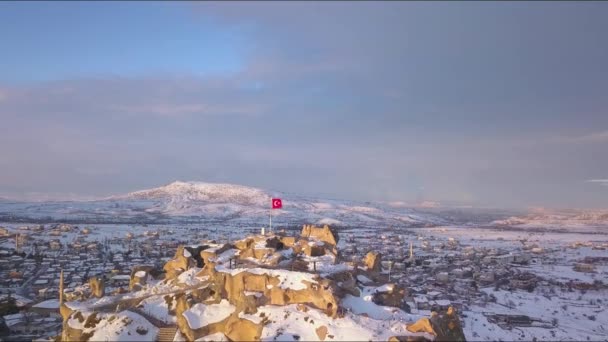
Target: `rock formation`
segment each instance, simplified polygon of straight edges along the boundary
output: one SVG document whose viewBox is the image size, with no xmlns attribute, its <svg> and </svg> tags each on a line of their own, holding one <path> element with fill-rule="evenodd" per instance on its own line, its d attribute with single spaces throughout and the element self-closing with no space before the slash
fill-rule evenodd
<svg viewBox="0 0 608 342">
<path fill-rule="evenodd" d="M 304 225 L 301 234 L 302 237 L 311 238 L 311 237 L 328 243 L 334 246 L 336 246 L 339 240 L 337 232 L 331 230 L 327 224 L 323 228 L 317 227 L 313 225 Z"/>
<path fill-rule="evenodd" d="M 90 278 L 89 279 L 89 284 L 91 291 L 91 296 L 93 296 L 97 298 L 102 298 L 105 294 L 105 285 L 103 279 L 103 278 L 95 276 Z"/>
<path fill-rule="evenodd" d="M 399 285 L 395 284 L 387 284 L 382 288 L 377 290 L 372 297 L 373 302 L 379 305 L 397 307 L 402 308 L 404 303 L 404 299 L 406 295 L 406 289 Z"/>
<path fill-rule="evenodd" d="M 382 257 L 381 253 L 369 251 L 364 260 L 364 263 L 368 270 L 372 272 L 381 272 L 381 263 Z"/>
<path fill-rule="evenodd" d="M 200 275 L 209 277 L 210 286 L 220 294 L 221 298 L 225 298 L 238 309 L 246 313 L 254 313 L 257 306 L 269 304 L 274 305 L 307 304 L 324 311 L 331 317 L 335 317 L 338 306 L 338 301 L 334 294 L 337 287 L 332 280 L 319 278 L 314 282 L 303 281 L 293 288 L 285 288 L 280 286 L 279 276 L 274 275 L 270 272 L 265 274 L 263 269 L 255 269 L 234 274 L 227 272 L 215 271 L 215 265 L 210 263 L 201 271 Z M 248 296 L 244 292 L 256 292 L 260 294 L 258 297 Z M 291 271 L 281 271 L 290 275 Z"/>
<path fill-rule="evenodd" d="M 229 244 L 224 244 L 220 246 L 211 247 L 205 246 L 203 246 L 208 248 L 200 249 L 199 254 L 202 259 L 203 263 L 198 266 L 198 267 L 202 268 L 205 264 L 210 262 L 210 259 L 212 259 L 216 258 L 221 254 L 227 250 L 231 249 L 233 246 Z"/>
<path fill-rule="evenodd" d="M 254 235 L 230 244 L 205 244 L 198 246 L 181 246 L 177 248 L 175 256 L 164 265 L 165 277 L 161 278 L 158 270 L 151 266 L 137 266 L 131 271 L 128 296 L 120 295 L 124 288 L 102 301 L 84 298 L 66 298 L 70 300 L 81 300 L 81 304 L 62 303 L 59 308 L 63 318 L 62 339 L 66 341 L 88 341 L 98 328 L 115 324 L 113 320 L 120 318 L 124 329 L 129 329 L 130 338 L 143 337 L 149 329 L 141 326 L 130 326 L 129 316 L 140 322 L 152 322 L 156 327 L 174 324 L 183 338 L 190 341 L 206 338 L 226 338 L 233 341 L 258 341 L 269 332 L 264 329 L 278 325 L 290 315 L 300 317 L 291 319 L 310 328 L 310 335 L 303 338 L 298 335 L 282 335 L 285 331 L 277 330 L 275 338 L 332 341 L 341 336 L 335 332 L 342 325 L 331 323 L 349 316 L 348 296 L 358 297 L 357 301 L 367 301 L 366 306 L 389 306 L 392 313 L 407 319 L 407 314 L 402 310 L 407 290 L 396 284 L 378 284 L 382 279 L 380 253 L 369 252 L 362 262 L 340 263 L 337 247 L 338 237 L 327 225 L 321 228 L 305 224 L 300 237 L 290 237 L 283 234 Z M 390 337 L 390 341 L 463 340 L 464 336 L 456 312 L 451 308 L 445 313 L 433 312 L 432 316 L 405 326 L 410 335 Z M 92 277 L 89 282 L 93 296 L 98 298 L 104 295 L 103 280 Z M 174 317 L 171 322 L 159 323 L 160 318 L 149 315 L 161 309 L 160 317 Z M 278 316 L 269 317 L 276 308 L 282 308 Z M 363 275 L 367 282 L 358 282 L 358 275 Z M 147 305 L 158 305 L 151 311 Z M 382 331 L 379 324 L 374 332 Z M 136 292 L 145 288 L 139 296 Z"/>
<path fill-rule="evenodd" d="M 130 276 L 129 289 L 131 291 L 137 291 L 142 289 L 147 283 L 149 277 L 151 277 L 150 272 L 154 271 L 154 267 L 150 266 L 137 266 L 133 268 Z"/>
<path fill-rule="evenodd" d="M 163 268 L 166 273 L 166 279 L 173 279 L 183 272 L 191 268 L 196 266 L 196 261 L 192 258 L 192 254 L 183 246 L 179 246 L 173 259 L 172 259 L 165 264 Z"/>
<path fill-rule="evenodd" d="M 445 312 L 440 313 L 432 312 L 430 318 L 423 318 L 411 325 L 407 325 L 407 330 L 414 333 L 422 332 L 431 334 L 435 337 L 435 341 L 465 341 L 466 339 L 464 335 L 460 321 L 453 307 L 449 307 Z"/>
</svg>

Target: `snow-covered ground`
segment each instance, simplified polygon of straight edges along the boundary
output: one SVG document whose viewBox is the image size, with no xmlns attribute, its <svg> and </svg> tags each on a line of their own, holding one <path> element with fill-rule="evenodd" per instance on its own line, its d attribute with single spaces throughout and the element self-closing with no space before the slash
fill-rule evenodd
<svg viewBox="0 0 608 342">
<path fill-rule="evenodd" d="M 198 329 L 205 326 L 222 321 L 235 312 L 236 308 L 225 299 L 223 299 L 220 303 L 207 305 L 202 303 L 197 303 L 189 309 L 184 312 L 183 315 L 186 319 L 191 329 Z"/>
<path fill-rule="evenodd" d="M 97 318 L 101 319 L 98 325 L 92 326 L 85 326 L 85 320 L 80 320 L 77 318 L 72 318 L 68 320 L 69 326 L 75 329 L 80 329 L 86 334 L 93 333 L 88 340 L 95 341 L 149 341 L 154 339 L 158 333 L 158 329 L 140 315 L 129 311 L 123 311 L 119 313 L 109 314 L 97 313 Z M 90 313 L 86 313 L 88 317 Z"/>
<path fill-rule="evenodd" d="M 306 312 L 297 311 L 296 305 L 282 306 L 268 306 L 258 307 L 258 310 L 269 318 L 270 323 L 264 327 L 261 339 L 265 341 L 319 341 L 316 330 L 323 326 L 327 327 L 327 335 L 332 337 L 325 340 L 342 341 L 386 341 L 391 336 L 405 333 L 405 326 L 398 321 L 386 321 L 348 314 L 343 318 L 332 319 L 322 312 L 315 309 L 310 309 Z"/>
<path fill-rule="evenodd" d="M 524 291 L 516 291 L 512 292 L 503 290 L 495 291 L 491 288 L 485 288 L 485 292 L 493 294 L 497 299 L 496 303 L 489 303 L 486 307 L 472 306 L 469 311 L 464 312 L 465 334 L 468 340 L 520 341 L 541 340 L 561 341 L 565 340 L 588 341 L 605 341 L 608 335 L 608 315 L 606 311 L 605 297 L 602 293 L 592 292 L 583 294 L 576 292 L 559 292 L 550 296 L 544 296 L 537 293 L 531 293 Z M 487 320 L 483 313 L 492 314 L 526 315 L 544 322 L 537 327 L 518 327 L 511 329 L 503 329 Z"/>
</svg>

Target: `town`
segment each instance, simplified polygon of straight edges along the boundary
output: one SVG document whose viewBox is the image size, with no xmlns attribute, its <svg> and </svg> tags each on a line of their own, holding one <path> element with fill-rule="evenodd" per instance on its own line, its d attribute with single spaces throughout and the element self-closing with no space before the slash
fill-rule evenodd
<svg viewBox="0 0 608 342">
<path fill-rule="evenodd" d="M 363 229 L 354 227 L 338 227 L 340 258 L 347 261 L 363 260 L 371 252 L 378 259 L 387 280 L 405 288 L 404 301 L 398 304 L 407 313 L 423 315 L 453 307 L 459 312 L 466 338 L 472 340 L 488 339 L 519 340 L 571 338 L 583 340 L 605 340 L 607 324 L 604 317 L 608 304 L 605 299 L 608 292 L 608 240 L 606 235 L 591 234 L 535 233 L 493 229 L 448 227 Z M 144 226 L 48 224 L 20 224 L 9 223 L 0 225 L 0 289 L 2 296 L 2 335 L 12 340 L 51 339 L 61 334 L 62 325 L 59 310 L 59 286 L 62 279 L 65 295 L 69 297 L 90 289 L 90 278 L 103 279 L 105 294 L 119 294 L 128 292 L 132 271 L 136 267 L 148 266 L 158 270 L 171 259 L 180 245 L 193 245 L 206 242 L 223 243 L 259 233 L 260 229 L 205 228 L 195 225 L 169 227 L 153 225 Z M 283 231 L 294 231 L 298 228 L 279 228 Z M 572 321 L 579 327 L 572 331 Z M 320 272 L 315 265 L 311 272 Z M 370 279 L 358 279 L 364 284 Z"/>
</svg>

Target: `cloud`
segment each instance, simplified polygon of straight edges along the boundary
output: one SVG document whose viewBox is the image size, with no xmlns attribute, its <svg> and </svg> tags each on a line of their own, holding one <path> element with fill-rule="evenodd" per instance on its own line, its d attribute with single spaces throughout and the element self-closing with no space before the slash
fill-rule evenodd
<svg viewBox="0 0 608 342">
<path fill-rule="evenodd" d="M 596 132 L 575 138 L 575 141 L 580 142 L 588 142 L 593 143 L 598 142 L 608 142 L 608 130 L 603 130 L 605 131 Z"/>
<path fill-rule="evenodd" d="M 239 42 L 246 41 L 242 68 L 234 72 L 200 76 L 184 65 L 185 74 L 163 74 L 153 69 L 137 77 L 91 77 L 0 88 L 0 114 L 0 190 L 101 193 L 118 193 L 166 183 L 175 179 L 233 182 L 296 192 L 322 192 L 344 197 L 415 202 L 417 189 L 424 186 L 421 197 L 445 202 L 471 197 L 477 201 L 523 205 L 556 199 L 578 203 L 589 196 L 576 180 L 588 178 L 590 168 L 605 170 L 607 161 L 597 160 L 596 145 L 579 144 L 606 141 L 606 132 L 562 139 L 563 145 L 546 139 L 562 131 L 585 132 L 604 126 L 605 116 L 588 106 L 605 107 L 600 93 L 605 89 L 604 36 L 605 14 L 569 4 L 559 9 L 545 4 L 449 4 L 449 8 L 432 3 L 385 3 L 359 2 L 349 5 L 338 2 L 239 3 L 199 2 L 193 4 L 207 25 L 210 16 L 218 31 L 238 32 Z M 169 51 L 174 58 L 193 52 L 182 48 Z M 546 55 L 560 55 L 559 63 L 546 60 Z M 179 32 L 167 28 L 167 36 L 180 37 Z M 213 46 L 200 46 L 201 52 Z M 571 115 L 579 107 L 579 116 Z"/>
<path fill-rule="evenodd" d="M 591 183 L 595 183 L 599 184 L 603 186 L 608 186 L 608 179 L 592 179 L 590 180 L 586 180 L 586 182 Z"/>
<path fill-rule="evenodd" d="M 90 196 L 73 193 L 69 193 L 33 192 L 15 192 L 13 193 L 2 193 L 0 199 L 13 200 L 17 201 L 36 202 L 59 201 L 88 201 L 99 200 L 105 198 L 102 196 Z"/>
<path fill-rule="evenodd" d="M 603 130 L 599 131 L 595 131 L 590 133 L 575 135 L 567 135 L 563 134 L 550 136 L 546 138 L 540 139 L 539 138 L 537 142 L 552 144 L 563 144 L 576 145 L 599 144 L 608 142 L 608 130 Z"/>
<path fill-rule="evenodd" d="M 0 110 L 21 116 L 42 117 L 53 115 L 57 117 L 69 117 L 96 116 L 106 118 L 126 115 L 141 116 L 155 116 L 169 118 L 179 118 L 204 115 L 260 115 L 266 110 L 264 93 L 255 88 L 249 88 L 241 86 L 245 79 L 228 77 L 220 79 L 190 76 L 186 78 L 182 77 L 146 78 L 95 78 L 49 82 L 28 86 L 15 87 L 12 97 L 4 96 L 0 104 Z M 0 95 L 4 93 L 0 89 Z"/>
<path fill-rule="evenodd" d="M 190 115 L 224 115 L 228 114 L 235 115 L 255 115 L 263 112 L 262 107 L 254 104 L 248 105 L 214 105 L 179 103 L 159 103 L 155 104 L 118 105 L 109 109 L 131 115 L 157 115 L 163 117 L 180 117 Z"/>
</svg>

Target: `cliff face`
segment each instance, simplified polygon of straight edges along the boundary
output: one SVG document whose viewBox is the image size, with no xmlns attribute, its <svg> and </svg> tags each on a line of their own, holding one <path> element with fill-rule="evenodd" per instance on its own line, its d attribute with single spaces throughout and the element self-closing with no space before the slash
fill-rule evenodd
<svg viewBox="0 0 608 342">
<path fill-rule="evenodd" d="M 82 295 L 80 299 L 60 306 L 64 322 L 62 338 L 67 341 L 139 339 L 154 340 L 162 329 L 174 327 L 183 338 L 190 341 L 208 337 L 251 341 L 264 339 L 339 340 L 399 340 L 415 338 L 440 339 L 459 339 L 463 337 L 458 318 L 453 310 L 422 319 L 404 312 L 401 308 L 407 289 L 393 284 L 384 284 L 379 253 L 370 253 L 362 263 L 342 263 L 337 249 L 337 235 L 327 227 L 304 226 L 300 237 L 277 235 L 257 235 L 229 244 L 209 244 L 202 246 L 178 247 L 174 257 L 164 265 L 164 277 L 151 276 L 159 271 L 147 266 L 138 266 L 132 270 L 128 293 L 101 297 Z M 100 284 L 91 283 L 91 294 L 99 294 Z M 357 276 L 365 276 L 372 284 L 360 285 Z"/>
<path fill-rule="evenodd" d="M 334 246 L 336 246 L 339 240 L 337 232 L 332 230 L 328 225 L 323 225 L 325 226 L 321 228 L 313 225 L 304 225 L 301 234 L 302 237 L 311 238 L 326 242 Z"/>
</svg>

